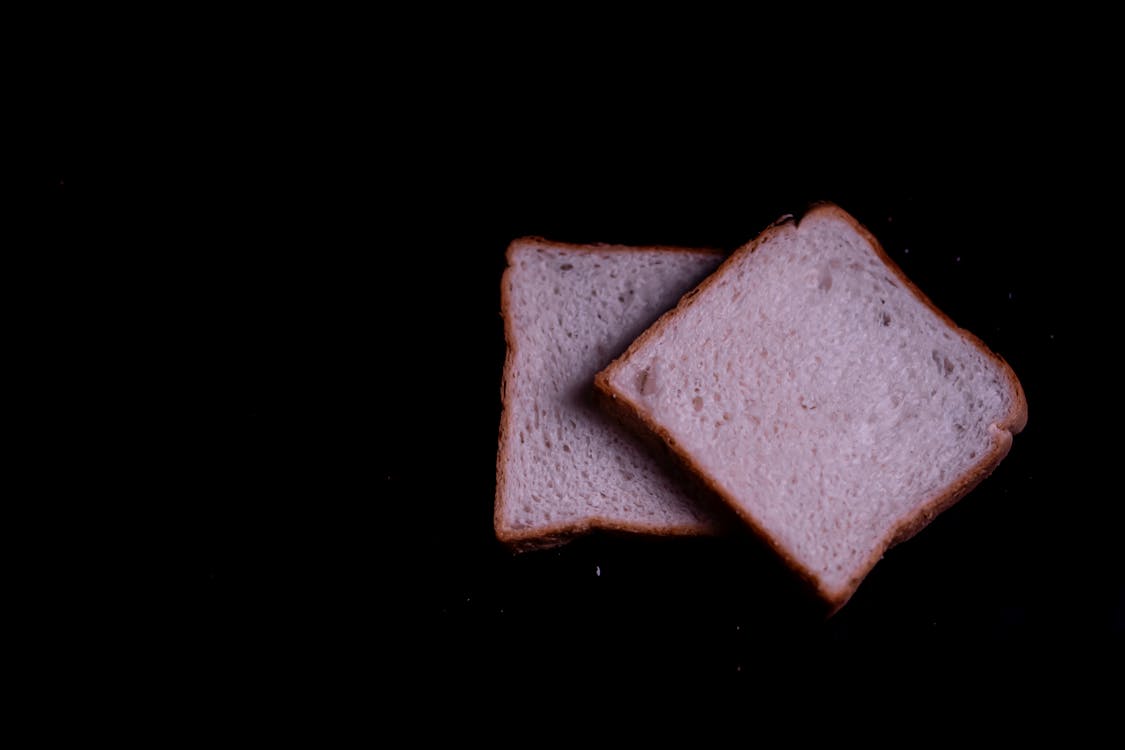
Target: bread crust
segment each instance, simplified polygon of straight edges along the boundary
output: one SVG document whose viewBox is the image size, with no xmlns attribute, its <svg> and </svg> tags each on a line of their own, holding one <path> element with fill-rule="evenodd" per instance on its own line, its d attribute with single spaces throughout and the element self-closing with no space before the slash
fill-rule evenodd
<svg viewBox="0 0 1125 750">
<path fill-rule="evenodd" d="M 787 214 L 771 224 L 754 239 L 736 251 L 695 289 L 685 295 L 674 309 L 666 313 L 636 339 L 625 352 L 595 377 L 595 388 L 607 399 L 615 403 L 635 420 L 660 437 L 678 457 L 681 462 L 698 476 L 703 484 L 729 506 L 783 561 L 829 605 L 831 615 L 840 609 L 853 595 L 862 581 L 889 548 L 912 537 L 924 528 L 939 514 L 953 505 L 991 473 L 1010 450 L 1013 436 L 1027 425 L 1027 401 L 1022 387 L 1008 363 L 989 349 L 977 336 L 959 327 L 914 284 L 890 257 L 875 236 L 846 211 L 831 202 L 819 202 L 811 205 L 800 218 Z M 765 530 L 764 526 L 711 479 L 676 442 L 672 435 L 653 420 L 652 416 L 630 398 L 612 387 L 611 381 L 622 360 L 671 323 L 680 310 L 690 307 L 698 293 L 720 280 L 729 267 L 768 241 L 790 224 L 797 226 L 805 219 L 816 214 L 827 214 L 846 221 L 867 241 L 884 264 L 914 296 L 930 309 L 956 334 L 962 337 L 997 365 L 1012 393 L 1012 409 L 997 423 L 990 425 L 993 441 L 992 447 L 972 466 L 901 519 L 884 537 L 852 578 L 840 589 L 827 589 L 815 574 L 794 558 Z"/>
<path fill-rule="evenodd" d="M 526 530 L 513 529 L 504 525 L 506 474 L 505 468 L 512 417 L 508 402 L 508 386 L 514 369 L 517 346 L 513 320 L 510 314 L 509 283 L 513 269 L 515 254 L 524 247 L 549 247 L 574 252 L 637 251 L 654 251 L 722 256 L 724 252 L 711 248 L 691 248 L 671 246 L 633 246 L 606 244 L 574 244 L 549 240 L 534 235 L 513 239 L 506 252 L 507 266 L 501 278 L 500 314 L 503 320 L 506 351 L 501 387 L 502 409 L 499 430 L 499 446 L 497 454 L 497 474 L 493 521 L 495 535 L 500 542 L 517 552 L 554 547 L 566 543 L 575 537 L 594 530 L 631 533 L 640 533 L 661 536 L 705 536 L 722 532 L 719 523 L 712 529 L 695 526 L 650 526 L 639 523 L 623 523 L 603 517 L 591 517 L 571 523 L 562 523 Z"/>
</svg>

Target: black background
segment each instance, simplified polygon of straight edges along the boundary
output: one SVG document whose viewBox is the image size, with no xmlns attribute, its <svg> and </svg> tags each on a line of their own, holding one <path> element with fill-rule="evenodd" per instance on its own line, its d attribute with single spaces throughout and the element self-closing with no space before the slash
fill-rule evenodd
<svg viewBox="0 0 1125 750">
<path fill-rule="evenodd" d="M 49 571 L 57 583 L 42 625 L 81 655 L 106 654 L 106 634 L 157 674 L 182 674 L 216 692 L 247 686 L 368 685 L 393 671 L 431 687 L 496 678 L 527 683 L 573 675 L 612 682 L 636 675 L 757 681 L 858 657 L 867 665 L 974 651 L 1094 664 L 1103 645 L 1119 646 L 1125 625 L 1125 592 L 1115 528 L 1119 491 L 1101 483 L 1100 429 L 1112 422 L 1112 392 L 1100 388 L 1109 324 L 1098 282 L 1110 251 L 1100 227 L 1115 201 L 1099 182 L 1117 164 L 1104 116 L 1030 57 L 1017 69 L 997 61 L 969 76 L 897 67 L 928 57 L 907 44 L 846 66 L 781 67 L 726 40 L 685 49 L 672 42 L 620 50 L 603 38 L 585 38 L 582 67 L 555 42 L 532 34 L 445 49 L 435 64 L 433 38 L 404 58 L 356 44 L 324 45 L 313 58 L 231 46 L 225 67 L 200 72 L 179 64 L 112 94 L 98 92 L 76 63 L 34 147 L 32 253 L 21 284 L 49 337 L 36 337 L 26 373 L 49 397 L 31 402 L 53 416 L 27 442 L 77 457 L 44 470 L 21 580 Z M 1030 422 L 994 475 L 912 541 L 888 553 L 843 611 L 827 621 L 817 615 L 791 578 L 751 540 L 661 540 L 593 535 L 556 550 L 514 556 L 495 541 L 491 526 L 503 343 L 498 288 L 508 241 L 529 233 L 564 241 L 738 247 L 775 219 L 818 200 L 836 201 L 873 231 L 899 265 L 941 309 L 1008 360 L 1026 388 Z M 1062 107 L 1075 111 L 1064 132 L 1043 115 Z"/>
</svg>

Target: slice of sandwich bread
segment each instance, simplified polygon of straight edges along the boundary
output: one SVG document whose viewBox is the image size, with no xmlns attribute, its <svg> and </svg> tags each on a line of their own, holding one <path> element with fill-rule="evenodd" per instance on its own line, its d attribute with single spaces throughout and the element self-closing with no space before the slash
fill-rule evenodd
<svg viewBox="0 0 1125 750">
<path fill-rule="evenodd" d="M 840 207 L 819 203 L 799 219 L 785 216 L 739 250 L 596 377 L 597 387 L 615 408 L 653 432 L 836 610 L 847 601 L 887 548 L 914 535 L 986 477 L 1009 451 L 1013 435 L 1024 427 L 1028 410 L 1020 383 L 1008 365 L 972 334 L 959 328 L 921 293 L 889 258 L 873 235 Z"/>
<path fill-rule="evenodd" d="M 552 546 L 592 528 L 665 535 L 697 535 L 717 532 L 721 525 L 698 504 L 667 458 L 600 410 L 594 400 L 593 377 L 635 338 L 718 266 L 724 256 L 714 251 L 677 248 L 563 244 L 533 237 L 514 240 L 507 250 L 508 266 L 502 278 L 501 305 L 507 348 L 503 377 L 494 525 L 498 539 L 518 549 Z"/>
</svg>

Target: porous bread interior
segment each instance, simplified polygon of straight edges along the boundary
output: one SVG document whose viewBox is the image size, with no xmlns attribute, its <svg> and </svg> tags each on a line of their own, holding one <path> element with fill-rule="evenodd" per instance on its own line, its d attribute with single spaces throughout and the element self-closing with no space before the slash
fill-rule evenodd
<svg viewBox="0 0 1125 750">
<path fill-rule="evenodd" d="M 500 538 L 523 539 L 550 530 L 596 526 L 665 533 L 710 533 L 717 529 L 715 522 L 686 494 L 681 481 L 668 471 L 667 463 L 593 403 L 593 377 L 649 325 L 718 265 L 722 258 L 717 253 L 667 249 L 573 247 L 527 240 L 513 244 L 504 280 L 510 353 L 506 366 L 504 396 L 504 432 L 499 465 L 496 529 Z"/>
<path fill-rule="evenodd" d="M 1005 365 L 949 324 L 907 287 L 849 218 L 824 209 L 770 230 L 754 252 L 740 252 L 690 301 L 638 343 L 606 373 L 611 389 L 628 398 L 733 505 L 815 580 L 820 591 L 846 597 L 902 522 L 1006 445 L 1012 413 L 1019 413 L 1021 396 Z"/>
</svg>

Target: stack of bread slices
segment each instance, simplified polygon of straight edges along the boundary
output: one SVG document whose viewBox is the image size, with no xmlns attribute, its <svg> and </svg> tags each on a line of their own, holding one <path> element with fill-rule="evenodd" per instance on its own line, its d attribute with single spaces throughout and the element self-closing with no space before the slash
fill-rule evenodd
<svg viewBox="0 0 1125 750">
<path fill-rule="evenodd" d="M 835 610 L 847 601 L 887 548 L 912 536 L 986 477 L 1003 458 L 1026 421 L 1027 405 L 1019 381 L 1005 361 L 935 308 L 886 255 L 876 238 L 840 207 L 822 202 L 798 217 L 784 216 L 732 254 L 685 248 L 563 244 L 534 237 L 511 243 L 500 295 L 506 338 L 494 527 L 498 538 L 520 550 L 557 544 L 593 528 L 675 536 L 717 534 L 733 523 L 746 524 Z"/>
</svg>

